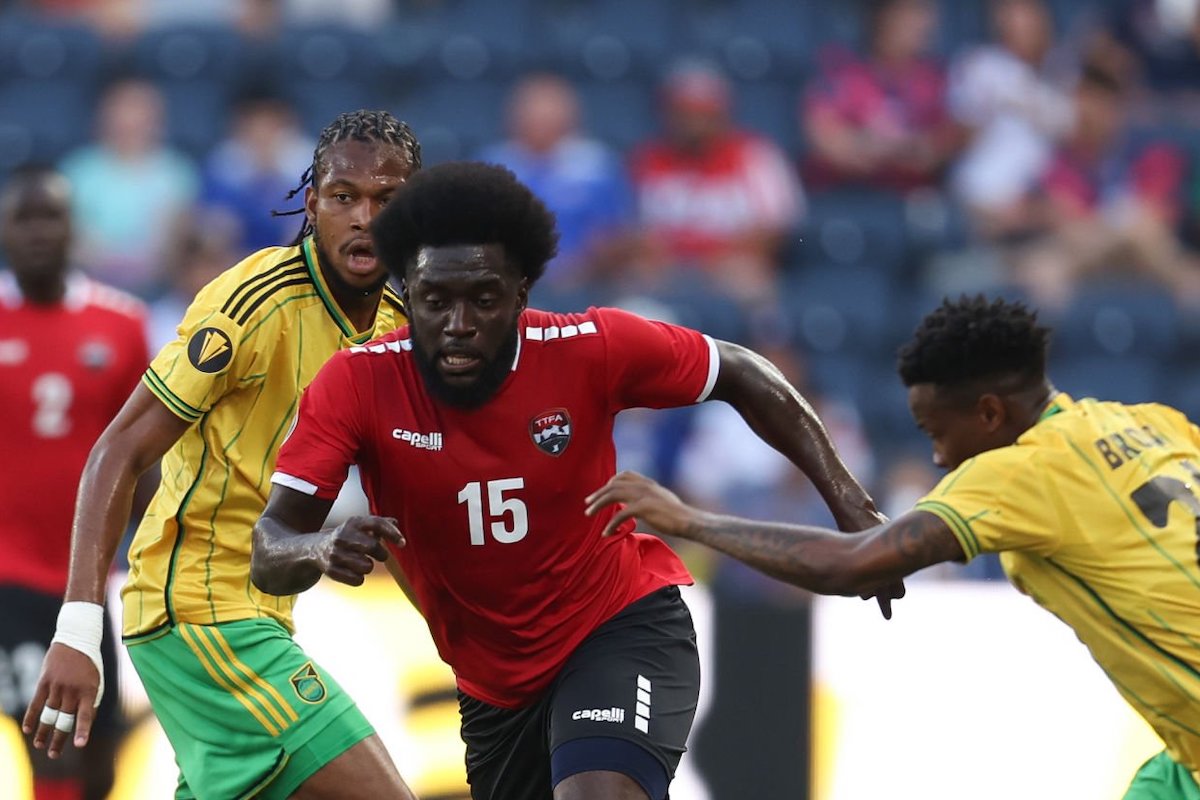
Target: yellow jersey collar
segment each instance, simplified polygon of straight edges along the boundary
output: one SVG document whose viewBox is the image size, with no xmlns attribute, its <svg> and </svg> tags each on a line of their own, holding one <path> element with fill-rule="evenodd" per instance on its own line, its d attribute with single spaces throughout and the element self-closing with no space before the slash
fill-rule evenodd
<svg viewBox="0 0 1200 800">
<path fill-rule="evenodd" d="M 366 331 L 358 332 L 337 303 L 323 275 L 313 237 L 309 236 L 304 239 L 301 245 L 301 250 L 312 281 L 327 311 L 344 336 L 355 344 L 362 344 L 375 337 L 374 326 Z M 375 313 L 377 323 L 379 318 L 379 310 Z"/>
<path fill-rule="evenodd" d="M 1049 404 L 1039 417 L 1038 422 L 1039 423 L 1057 414 L 1072 409 L 1076 402 L 1069 395 L 1064 392 L 1057 392 L 1052 398 Z"/>
</svg>

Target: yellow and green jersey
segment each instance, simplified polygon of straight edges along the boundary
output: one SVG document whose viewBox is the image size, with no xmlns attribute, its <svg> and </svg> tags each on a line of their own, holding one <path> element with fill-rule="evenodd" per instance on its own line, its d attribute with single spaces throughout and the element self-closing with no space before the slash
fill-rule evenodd
<svg viewBox="0 0 1200 800">
<path fill-rule="evenodd" d="M 1071 626 L 1128 702 L 1141 713 L 1163 739 L 1171 756 L 1200 779 L 1200 566 L 1197 559 L 1200 522 L 1200 433 L 1181 412 L 1157 404 L 1127 405 L 1058 395 L 1043 417 L 1013 445 L 983 453 L 950 472 L 915 508 L 935 514 L 951 528 L 969 559 L 983 552 L 1000 552 L 1004 569 L 1015 586 Z"/>
<path fill-rule="evenodd" d="M 162 460 L 162 482 L 129 548 L 130 574 L 123 591 L 125 641 L 132 643 L 161 632 L 177 623 L 209 624 L 258 617 L 273 617 L 290 629 L 294 598 L 265 595 L 252 586 L 249 569 L 252 527 L 266 504 L 277 449 L 295 415 L 300 392 L 335 351 L 385 334 L 404 323 L 400 300 L 390 287 L 385 289 L 372 330 L 357 332 L 336 303 L 319 267 L 311 237 L 298 247 L 270 248 L 257 252 L 218 277 L 198 294 L 179 327 L 179 338 L 163 348 L 143 376 L 143 384 L 176 415 L 193 424 Z"/>
</svg>

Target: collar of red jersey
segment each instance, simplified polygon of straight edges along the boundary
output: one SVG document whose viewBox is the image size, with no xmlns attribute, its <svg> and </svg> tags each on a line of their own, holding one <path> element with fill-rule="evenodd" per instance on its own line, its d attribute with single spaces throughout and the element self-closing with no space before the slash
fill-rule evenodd
<svg viewBox="0 0 1200 800">
<path fill-rule="evenodd" d="M 74 311 L 80 310 L 86 305 L 89 280 L 77 272 L 70 272 L 66 279 L 66 290 L 62 303 L 67 310 Z M 9 309 L 15 309 L 25 304 L 25 298 L 14 275 L 10 271 L 0 273 L 0 305 Z"/>
</svg>

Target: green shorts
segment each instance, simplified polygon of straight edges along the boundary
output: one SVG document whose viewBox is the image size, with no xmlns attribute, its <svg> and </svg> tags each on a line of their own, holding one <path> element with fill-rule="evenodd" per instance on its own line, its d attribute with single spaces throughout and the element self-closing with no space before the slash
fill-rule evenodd
<svg viewBox="0 0 1200 800">
<path fill-rule="evenodd" d="M 1167 752 L 1163 751 L 1145 762 L 1136 774 L 1122 800 L 1200 800 L 1200 787 L 1189 770 L 1172 759 Z"/>
<path fill-rule="evenodd" d="M 315 771 L 375 732 L 346 693 L 305 654 L 279 622 L 269 619 L 252 619 L 214 625 L 179 624 L 156 637 L 131 644 L 127 650 L 174 751 L 181 773 L 177 800 L 196 798 L 287 798 Z"/>
</svg>

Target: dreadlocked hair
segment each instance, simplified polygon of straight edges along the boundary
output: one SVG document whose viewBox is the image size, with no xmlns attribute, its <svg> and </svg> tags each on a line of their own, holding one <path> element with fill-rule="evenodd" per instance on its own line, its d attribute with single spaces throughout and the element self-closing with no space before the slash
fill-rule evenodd
<svg viewBox="0 0 1200 800">
<path fill-rule="evenodd" d="M 421 168 L 421 145 L 407 124 L 386 111 L 372 110 L 360 110 L 339 114 L 321 133 L 314 151 L 312 163 L 303 173 L 297 186 L 288 193 L 285 199 L 290 201 L 310 186 L 317 187 L 321 178 L 328 171 L 327 151 L 334 144 L 348 140 L 384 143 L 398 147 L 407 153 L 413 172 Z M 292 245 L 297 245 L 315 231 L 306 217 Z M 304 214 L 303 207 L 287 211 L 273 211 L 272 216 L 290 216 Z"/>
<path fill-rule="evenodd" d="M 990 300 L 982 295 L 963 296 L 956 300 L 944 299 L 940 306 L 924 318 L 917 328 L 911 341 L 899 350 L 898 371 L 905 386 L 928 383 L 943 387 L 955 387 L 985 379 L 1016 377 L 1023 387 L 1044 380 L 1051 330 L 1038 324 L 1036 312 L 1030 311 L 1024 304 L 1000 299 Z"/>
</svg>

